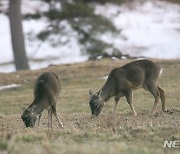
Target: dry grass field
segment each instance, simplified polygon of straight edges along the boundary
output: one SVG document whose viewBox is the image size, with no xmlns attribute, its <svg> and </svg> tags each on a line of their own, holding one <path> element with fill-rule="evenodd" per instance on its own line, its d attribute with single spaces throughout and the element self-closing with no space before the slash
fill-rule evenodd
<svg viewBox="0 0 180 154">
<path fill-rule="evenodd" d="M 99 90 L 103 85 L 105 81 L 104 77 L 114 68 L 124 65 L 133 60 L 124 60 L 114 61 L 106 59 L 98 61 L 91 61 L 76 64 L 51 66 L 45 69 L 30 71 L 20 71 L 6 74 L 0 72 L 0 86 L 16 83 L 21 85 L 21 87 L 14 88 L 0 91 L 0 153 L 5 154 L 9 153 L 16 154 L 41 154 L 39 153 L 48 154 L 93 154 L 119 154 L 123 153 L 128 154 L 166 154 L 171 153 L 176 154 L 180 154 L 180 148 L 163 148 L 164 140 L 180 140 L 180 60 L 153 60 L 163 67 L 163 73 L 157 83 L 165 90 L 167 108 L 172 112 L 164 114 L 161 110 L 161 105 L 159 102 L 157 113 L 152 116 L 149 112 L 153 105 L 154 98 L 146 91 L 142 89 L 134 91 L 134 106 L 139 116 L 133 117 L 129 106 L 124 98 L 122 98 L 117 108 L 117 112 L 115 117 L 111 116 L 114 103 L 112 99 L 106 103 L 102 113 L 96 118 L 91 117 L 90 110 L 88 104 L 89 100 L 89 96 L 88 92 L 90 88 L 94 91 Z M 57 105 L 57 109 L 58 113 L 61 118 L 64 125 L 63 129 L 57 127 L 58 125 L 54 117 L 53 130 L 48 130 L 47 125 L 47 111 L 44 111 L 41 122 L 40 127 L 31 128 L 25 128 L 21 119 L 22 107 L 27 106 L 33 101 L 33 84 L 35 80 L 41 73 L 47 71 L 51 71 L 57 73 L 61 81 L 62 89 Z"/>
</svg>

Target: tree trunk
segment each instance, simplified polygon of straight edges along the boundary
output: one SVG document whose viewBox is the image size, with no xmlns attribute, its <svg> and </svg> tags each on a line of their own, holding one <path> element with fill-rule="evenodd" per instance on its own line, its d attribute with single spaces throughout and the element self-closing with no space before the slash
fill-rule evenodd
<svg viewBox="0 0 180 154">
<path fill-rule="evenodd" d="M 14 58 L 16 69 L 16 70 L 20 70 L 29 69 L 28 62 L 26 54 L 24 40 L 22 24 L 21 7 L 21 0 L 10 0 L 9 5 L 9 18 L 10 22 L 11 36 L 13 50 Z"/>
</svg>

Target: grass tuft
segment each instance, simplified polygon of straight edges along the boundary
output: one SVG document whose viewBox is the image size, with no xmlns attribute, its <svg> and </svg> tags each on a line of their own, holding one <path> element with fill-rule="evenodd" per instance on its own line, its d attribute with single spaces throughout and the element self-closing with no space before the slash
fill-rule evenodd
<svg viewBox="0 0 180 154">
<path fill-rule="evenodd" d="M 0 152 L 17 154 L 50 153 L 59 153 L 63 154 L 72 153 L 83 154 L 116 153 L 152 154 L 156 153 L 161 154 L 168 153 L 179 154 L 179 149 L 175 148 L 163 148 L 164 140 L 180 140 L 180 116 L 179 94 L 180 88 L 178 84 L 180 81 L 180 60 L 155 60 L 164 70 L 162 75 L 157 83 L 164 89 L 165 93 L 167 106 L 169 113 L 163 113 L 161 110 L 161 104 L 159 101 L 157 113 L 152 116 L 149 111 L 152 109 L 154 99 L 147 91 L 140 89 L 134 92 L 134 106 L 139 116 L 133 117 L 128 104 L 124 98 L 121 99 L 117 107 L 116 115 L 112 117 L 112 111 L 114 103 L 112 98 L 106 103 L 101 114 L 95 118 L 91 117 L 90 109 L 88 105 L 89 99 L 88 91 L 91 89 L 95 92 L 101 88 L 105 82 L 104 78 L 114 68 L 119 67 L 131 61 L 129 60 L 112 61 L 107 59 L 98 61 L 91 61 L 75 64 L 53 66 L 43 69 L 31 71 L 22 71 L 11 73 L 0 73 L 0 85 L 6 85 L 14 83 L 22 85 L 19 88 L 0 91 Z M 58 124 L 53 116 L 53 130 L 48 130 L 47 125 L 47 111 L 43 111 L 40 127 L 36 127 L 32 129 L 25 127 L 21 119 L 22 107 L 27 107 L 33 100 L 33 85 L 36 78 L 45 71 L 56 72 L 61 80 L 62 90 L 57 105 L 57 112 L 64 125 L 64 129 L 58 128 Z"/>
</svg>

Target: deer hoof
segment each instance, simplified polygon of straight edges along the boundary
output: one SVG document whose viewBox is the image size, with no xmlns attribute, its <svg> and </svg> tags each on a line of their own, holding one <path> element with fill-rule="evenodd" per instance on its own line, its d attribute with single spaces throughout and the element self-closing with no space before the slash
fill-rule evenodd
<svg viewBox="0 0 180 154">
<path fill-rule="evenodd" d="M 134 113 L 135 118 L 137 115 L 137 113 Z"/>
</svg>

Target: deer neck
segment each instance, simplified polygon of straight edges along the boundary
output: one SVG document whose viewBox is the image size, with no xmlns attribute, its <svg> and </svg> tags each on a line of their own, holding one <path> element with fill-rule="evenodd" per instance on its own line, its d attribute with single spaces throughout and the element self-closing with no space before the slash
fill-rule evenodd
<svg viewBox="0 0 180 154">
<path fill-rule="evenodd" d="M 113 95 L 114 97 L 114 91 L 111 86 L 110 86 L 107 84 L 105 84 L 101 90 L 102 90 L 102 97 L 101 95 L 102 98 L 105 102 L 109 100 Z"/>
<path fill-rule="evenodd" d="M 32 109 L 34 107 L 33 113 L 35 113 L 37 115 L 41 114 L 43 111 L 43 110 L 47 108 L 48 102 L 46 99 L 42 99 L 38 100 L 40 99 L 35 99 L 32 104 L 33 105 Z"/>
</svg>

